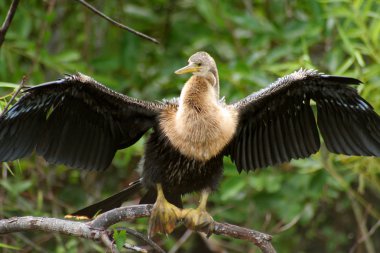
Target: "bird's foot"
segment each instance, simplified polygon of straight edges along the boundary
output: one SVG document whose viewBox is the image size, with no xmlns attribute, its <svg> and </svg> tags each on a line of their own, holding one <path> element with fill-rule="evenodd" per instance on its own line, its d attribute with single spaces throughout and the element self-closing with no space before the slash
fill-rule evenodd
<svg viewBox="0 0 380 253">
<path fill-rule="evenodd" d="M 159 193 L 156 201 L 153 207 L 150 218 L 149 222 L 148 235 L 151 239 L 156 233 L 161 233 L 170 234 L 175 228 L 177 223 L 181 218 L 182 210 L 177 207 L 166 200 L 164 196 Z"/>
<path fill-rule="evenodd" d="M 209 236 L 213 233 L 214 229 L 214 221 L 212 217 L 205 209 L 206 208 L 199 207 L 195 209 L 185 209 L 181 212 L 183 212 L 183 221 L 185 226 L 190 229 L 204 232 Z"/>
</svg>

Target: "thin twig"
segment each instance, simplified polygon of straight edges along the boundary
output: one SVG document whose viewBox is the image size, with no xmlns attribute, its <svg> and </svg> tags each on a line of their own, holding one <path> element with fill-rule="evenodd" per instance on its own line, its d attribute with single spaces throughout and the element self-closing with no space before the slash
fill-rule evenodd
<svg viewBox="0 0 380 253">
<path fill-rule="evenodd" d="M 149 252 L 147 250 L 137 246 L 126 243 L 124 243 L 123 247 L 127 249 L 132 250 L 136 252 L 140 252 L 145 253 Z"/>
<path fill-rule="evenodd" d="M 5 36 L 8 29 L 12 21 L 16 11 L 17 7 L 19 3 L 19 0 L 13 0 L 9 9 L 5 20 L 0 30 L 0 49 L 5 39 Z"/>
<path fill-rule="evenodd" d="M 121 221 L 132 220 L 138 218 L 150 216 L 153 205 L 137 205 L 133 206 L 123 207 L 111 210 L 100 215 L 92 221 L 84 223 L 83 222 L 59 219 L 42 217 L 33 217 L 29 216 L 25 217 L 16 217 L 8 219 L 0 220 L 0 234 L 5 234 L 24 231 L 37 230 L 48 232 L 55 232 L 89 239 L 97 241 L 101 240 L 109 246 L 110 241 L 107 241 L 104 234 L 108 235 L 107 231 L 108 227 Z M 221 235 L 253 242 L 256 246 L 260 248 L 263 253 L 274 253 L 276 252 L 271 243 L 272 236 L 257 231 L 229 224 L 215 222 L 213 234 Z"/>
<path fill-rule="evenodd" d="M 193 231 L 188 229 L 189 230 L 186 230 L 184 234 L 181 237 L 170 250 L 168 253 L 176 253 L 181 247 L 190 237 L 192 235 Z"/>
<path fill-rule="evenodd" d="M 108 21 L 114 25 L 118 27 L 128 31 L 142 38 L 150 41 L 154 43 L 159 44 L 159 43 L 156 39 L 149 36 L 131 28 L 120 23 L 112 19 L 85 1 L 83 0 L 75 0 L 80 3 L 95 13 Z"/>
<path fill-rule="evenodd" d="M 380 220 L 378 220 L 375 225 L 372 226 L 367 235 L 368 236 L 372 236 L 380 226 Z M 365 240 L 364 236 L 363 238 L 362 236 L 359 241 Z"/>
<path fill-rule="evenodd" d="M 0 117 L 1 118 L 8 109 L 11 104 L 17 95 L 18 95 L 22 88 L 24 88 L 25 84 L 25 83 L 27 80 L 27 76 L 23 76 L 23 77 L 19 85 L 13 95 L 4 108 L 5 109 L 1 112 Z"/>
<path fill-rule="evenodd" d="M 128 234 L 132 235 L 148 244 L 150 246 L 156 251 L 160 253 L 165 253 L 165 251 L 164 250 L 160 248 L 160 246 L 155 243 L 155 242 L 151 240 L 146 236 L 142 234 L 135 230 L 129 228 L 123 227 L 125 228 L 119 228 L 116 230 L 123 230 L 127 232 Z"/>
<path fill-rule="evenodd" d="M 21 233 L 17 233 L 15 236 L 16 238 L 20 240 L 24 243 L 29 246 L 29 250 L 33 249 L 33 251 L 41 253 L 49 253 L 49 251 L 41 245 L 42 245 L 41 241 L 36 242 L 34 241 L 26 235 Z M 29 252 L 25 250 L 25 248 L 28 249 L 28 247 L 23 247 L 24 252 Z M 49 236 L 52 236 L 52 234 L 49 234 Z"/>
<path fill-rule="evenodd" d="M 356 201 L 353 196 L 349 194 L 349 196 L 356 221 L 357 223 L 358 229 L 361 235 L 361 238 L 357 240 L 354 246 L 350 251 L 350 252 L 354 252 L 354 249 L 360 244 L 364 242 L 364 245 L 366 249 L 366 252 L 371 253 L 375 253 L 375 251 L 373 243 L 369 235 L 369 231 L 367 229 L 366 225 L 366 221 L 363 215 L 359 205 Z"/>
<path fill-rule="evenodd" d="M 342 187 L 347 191 L 347 193 L 352 195 L 356 201 L 362 205 L 371 216 L 378 220 L 380 220 L 380 212 L 371 204 L 363 197 L 354 190 L 351 187 L 344 179 L 334 168 L 334 167 L 331 162 L 328 158 L 328 155 L 326 151 L 322 151 L 321 153 L 322 155 L 322 159 L 323 165 L 326 170 L 340 185 Z"/>
</svg>

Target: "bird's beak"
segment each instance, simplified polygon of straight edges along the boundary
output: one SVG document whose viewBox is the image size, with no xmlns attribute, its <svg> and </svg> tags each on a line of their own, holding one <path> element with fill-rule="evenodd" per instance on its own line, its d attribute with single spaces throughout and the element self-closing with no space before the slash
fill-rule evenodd
<svg viewBox="0 0 380 253">
<path fill-rule="evenodd" d="M 197 72 L 202 68 L 198 66 L 197 66 L 193 63 L 188 63 L 190 64 L 182 68 L 177 70 L 176 72 L 175 70 L 175 74 L 181 74 Z"/>
</svg>

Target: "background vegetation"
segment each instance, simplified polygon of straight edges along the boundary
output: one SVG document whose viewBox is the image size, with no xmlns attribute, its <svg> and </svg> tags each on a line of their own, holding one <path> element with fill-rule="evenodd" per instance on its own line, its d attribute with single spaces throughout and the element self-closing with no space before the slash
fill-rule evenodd
<svg viewBox="0 0 380 253">
<path fill-rule="evenodd" d="M 25 74 L 29 77 L 28 84 L 32 85 L 61 77 L 63 73 L 82 72 L 129 96 L 153 100 L 178 96 L 186 77 L 175 76 L 172 71 L 185 65 L 188 57 L 196 51 L 205 50 L 215 57 L 220 72 L 221 93 L 230 102 L 242 98 L 250 93 L 266 86 L 277 78 L 300 68 L 314 68 L 326 73 L 349 76 L 361 79 L 365 84 L 359 86 L 360 92 L 380 113 L 380 2 L 376 0 L 271 1 L 267 0 L 219 1 L 162 0 L 142 1 L 88 1 L 108 15 L 121 22 L 158 39 L 162 43 L 158 45 L 140 39 L 114 26 L 90 12 L 75 1 L 31 0 L 21 2 L 0 53 L 0 106 L 4 106 L 11 92 Z M 329 154 L 323 146 L 321 151 L 310 158 L 239 175 L 231 162 L 226 158 L 225 176 L 218 192 L 212 195 L 209 208 L 215 219 L 260 230 L 274 235 L 273 243 L 279 252 L 380 252 L 380 160 L 375 158 L 361 158 Z M 100 173 L 79 171 L 60 166 L 52 166 L 35 156 L 10 163 L 1 163 L 0 188 L 0 218 L 26 215 L 59 217 L 120 190 L 140 175 L 135 169 L 142 153 L 143 139 L 137 145 L 119 152 L 108 170 Z M 59 235 L 32 232 L 1 236 L 0 249 L 5 252 L 104 252 L 100 245 L 83 240 Z M 190 252 L 206 245 L 216 252 L 258 252 L 250 243 L 213 236 L 207 242 L 193 233 L 178 252 Z M 165 249 L 171 249 L 179 240 L 175 236 L 161 237 Z M 147 220 L 140 220 L 133 224 L 122 224 L 146 233 Z M 11 0 L 0 1 L 0 21 L 4 19 Z M 186 196 L 187 205 L 195 206 L 197 195 Z"/>
</svg>

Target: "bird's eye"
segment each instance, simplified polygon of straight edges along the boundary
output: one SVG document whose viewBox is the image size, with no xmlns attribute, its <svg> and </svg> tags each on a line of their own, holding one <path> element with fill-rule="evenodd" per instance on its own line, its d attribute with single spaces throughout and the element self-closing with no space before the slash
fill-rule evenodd
<svg viewBox="0 0 380 253">
<path fill-rule="evenodd" d="M 196 63 L 196 64 L 198 67 L 202 65 L 201 63 Z"/>
</svg>

